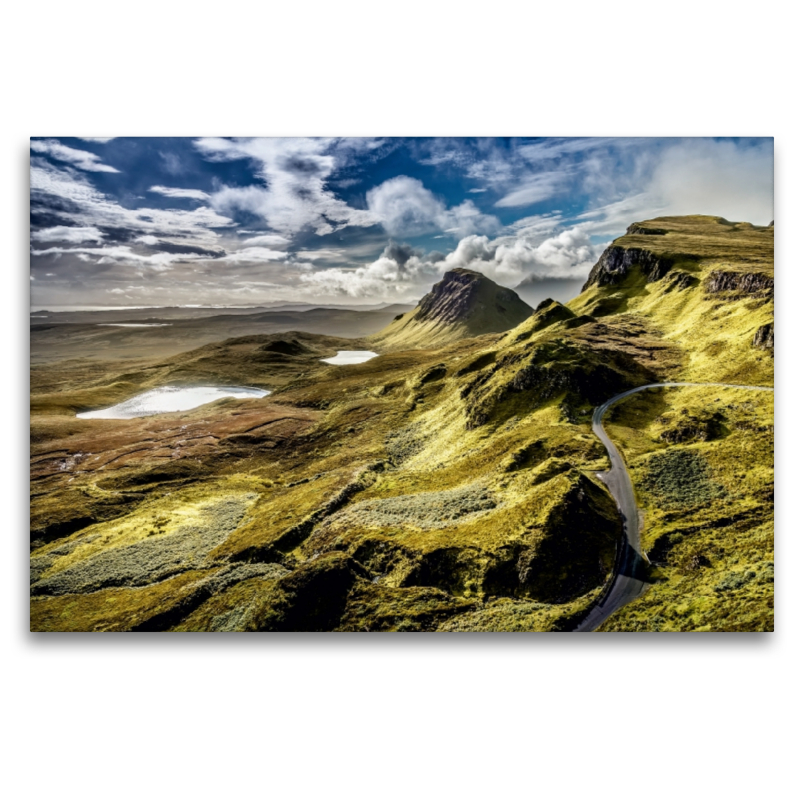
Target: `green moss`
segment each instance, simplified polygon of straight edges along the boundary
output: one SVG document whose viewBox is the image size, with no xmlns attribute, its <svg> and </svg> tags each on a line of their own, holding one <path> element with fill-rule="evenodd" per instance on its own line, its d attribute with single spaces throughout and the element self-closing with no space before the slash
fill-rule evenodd
<svg viewBox="0 0 800 800">
<path fill-rule="evenodd" d="M 601 630 L 692 630 L 755 631 L 774 629 L 773 414 L 771 394 L 713 387 L 698 387 L 655 391 L 640 400 L 626 399 L 615 412 L 615 423 L 608 428 L 628 460 L 638 498 L 645 511 L 643 545 L 655 567 L 656 583 L 640 598 L 616 613 L 602 626 Z M 726 434 L 718 439 L 699 441 L 689 446 L 664 444 L 662 431 L 671 429 L 674 419 L 701 418 L 704 414 L 723 417 Z M 637 429 L 636 437 L 625 433 Z"/>
<path fill-rule="evenodd" d="M 527 601 L 515 601 L 508 599 L 498 599 L 474 611 L 463 613 L 453 617 L 440 625 L 438 630 L 445 632 L 560 632 L 571 631 L 576 622 L 599 598 L 600 589 L 587 594 L 579 600 L 558 605 Z"/>
<path fill-rule="evenodd" d="M 649 492 L 655 495 L 655 502 L 665 509 L 682 508 L 688 506 L 700 505 L 725 495 L 724 488 L 709 478 L 710 472 L 706 459 L 699 453 L 693 450 L 676 448 L 648 457 L 638 485 L 641 491 Z"/>
</svg>

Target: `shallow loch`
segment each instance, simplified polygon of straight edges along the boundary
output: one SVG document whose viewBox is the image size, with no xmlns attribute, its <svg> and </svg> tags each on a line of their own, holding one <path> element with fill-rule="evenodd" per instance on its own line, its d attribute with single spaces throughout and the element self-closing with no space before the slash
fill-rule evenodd
<svg viewBox="0 0 800 800">
<path fill-rule="evenodd" d="M 266 390 L 244 387 L 206 386 L 194 387 L 164 387 L 151 390 L 135 396 L 112 407 L 76 414 L 79 419 L 127 419 L 188 410 L 227 397 L 240 399 L 261 398 L 271 393 Z"/>
<path fill-rule="evenodd" d="M 338 351 L 336 356 L 331 358 L 321 359 L 324 363 L 335 365 L 340 365 L 357 364 L 365 362 L 379 355 L 380 354 L 370 351 Z"/>
</svg>

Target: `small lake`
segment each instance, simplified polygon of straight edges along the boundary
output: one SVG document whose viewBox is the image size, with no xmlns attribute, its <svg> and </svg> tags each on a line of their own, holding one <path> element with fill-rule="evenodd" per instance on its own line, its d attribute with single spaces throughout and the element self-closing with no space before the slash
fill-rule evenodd
<svg viewBox="0 0 800 800">
<path fill-rule="evenodd" d="M 171 323 L 97 323 L 98 326 L 103 327 L 112 327 L 135 328 L 164 327 L 171 326 Z"/>
<path fill-rule="evenodd" d="M 265 390 L 243 387 L 209 386 L 197 387 L 165 387 L 144 392 L 112 407 L 76 414 L 79 419 L 130 419 L 158 414 L 189 410 L 226 397 L 241 399 L 261 398 L 271 393 Z"/>
<path fill-rule="evenodd" d="M 326 363 L 336 365 L 359 364 L 367 361 L 379 355 L 380 354 L 370 351 L 338 351 L 336 356 L 320 360 Z"/>
</svg>

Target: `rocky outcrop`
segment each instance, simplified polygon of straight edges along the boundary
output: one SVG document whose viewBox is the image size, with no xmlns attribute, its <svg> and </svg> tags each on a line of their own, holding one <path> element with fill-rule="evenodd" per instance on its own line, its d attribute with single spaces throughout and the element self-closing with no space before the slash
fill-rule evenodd
<svg viewBox="0 0 800 800">
<path fill-rule="evenodd" d="M 604 252 L 601 257 L 592 269 L 587 280 L 582 289 L 583 292 L 594 285 L 600 286 L 613 285 L 620 283 L 629 273 L 631 269 L 638 266 L 646 276 L 648 281 L 657 281 L 664 277 L 670 270 L 677 260 L 676 256 L 657 255 L 650 251 L 639 248 L 627 248 L 617 245 L 611 245 Z M 690 260 L 690 256 L 679 256 L 683 260 Z"/>
<path fill-rule="evenodd" d="M 589 350 L 561 341 L 539 345 L 528 354 L 509 354 L 490 367 L 479 372 L 460 389 L 460 398 L 465 401 L 466 429 L 471 430 L 483 426 L 493 418 L 499 421 L 508 417 L 516 404 L 515 396 L 526 393 L 526 407 L 533 409 L 560 397 L 569 408 L 577 408 L 587 404 L 598 405 L 606 399 L 630 387 L 654 381 L 653 373 L 639 366 L 631 356 L 623 352 L 604 351 L 601 358 L 592 355 Z"/>
<path fill-rule="evenodd" d="M 639 223 L 634 223 L 626 229 L 626 234 L 631 235 L 666 235 L 667 231 L 664 229 L 652 227 L 647 227 Z"/>
<path fill-rule="evenodd" d="M 696 286 L 699 282 L 698 278 L 685 272 L 679 271 L 674 271 L 670 276 L 667 291 L 671 291 L 675 290 L 680 291 Z"/>
<path fill-rule="evenodd" d="M 276 339 L 258 348 L 259 351 L 287 355 L 304 355 L 313 351 L 295 339 Z"/>
<path fill-rule="evenodd" d="M 752 346 L 759 349 L 772 350 L 774 349 L 774 323 L 769 323 L 760 327 L 755 334 L 752 342 Z"/>
<path fill-rule="evenodd" d="M 764 273 L 732 272 L 716 270 L 712 272 L 706 282 L 705 288 L 706 294 L 714 294 L 728 292 L 743 294 L 772 296 L 774 291 L 774 278 Z"/>
<path fill-rule="evenodd" d="M 532 327 L 532 332 L 538 331 L 556 323 L 575 319 L 576 315 L 567 307 L 556 301 L 550 300 L 546 300 L 538 305 L 535 313 L 537 318 Z"/>
<path fill-rule="evenodd" d="M 294 632 L 317 631 L 329 631 L 336 627 L 345 609 L 348 595 L 355 584 L 368 578 L 367 571 L 353 559 L 341 552 L 334 551 L 309 560 L 277 582 L 272 592 L 261 600 L 261 607 L 253 610 L 251 625 L 255 630 Z"/>
<path fill-rule="evenodd" d="M 410 349 L 440 345 L 461 339 L 492 333 L 501 333 L 514 328 L 530 316 L 533 309 L 511 289 L 500 286 L 479 272 L 459 268 L 447 272 L 422 299 L 414 310 L 398 318 L 371 339 L 383 349 Z"/>
<path fill-rule="evenodd" d="M 459 268 L 448 272 L 444 276 L 420 302 L 416 314 L 417 321 L 433 320 L 446 323 L 457 323 L 469 317 L 480 304 L 493 306 L 498 313 L 509 317 L 509 328 L 528 318 L 532 309 L 512 290 L 499 286 L 480 273 Z"/>
</svg>

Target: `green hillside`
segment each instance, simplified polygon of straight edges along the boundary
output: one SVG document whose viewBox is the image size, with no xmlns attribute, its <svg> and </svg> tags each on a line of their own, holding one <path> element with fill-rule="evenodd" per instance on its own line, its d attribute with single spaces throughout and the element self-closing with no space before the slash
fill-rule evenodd
<svg viewBox="0 0 800 800">
<path fill-rule="evenodd" d="M 598 476 L 609 462 L 590 425 L 592 408 L 625 389 L 667 379 L 773 385 L 773 230 L 707 216 L 637 222 L 603 254 L 580 296 L 566 304 L 545 301 L 536 310 L 476 272 L 450 272 L 421 303 L 367 342 L 292 333 L 235 338 L 153 363 L 38 367 L 32 371 L 31 625 L 34 630 L 571 630 L 596 600 L 611 577 L 622 527 L 614 501 Z M 607 429 L 627 460 L 645 518 L 643 543 L 652 560 L 650 591 L 606 621 L 607 630 L 763 630 L 773 628 L 772 397 L 736 390 L 698 388 L 642 393 L 616 406 Z M 75 420 L 74 413 L 158 385 L 202 380 L 272 388 L 274 394 L 260 400 L 225 400 L 181 414 L 128 420 Z M 330 366 L 318 360 L 336 350 L 368 347 L 382 354 L 360 365 Z"/>
</svg>

